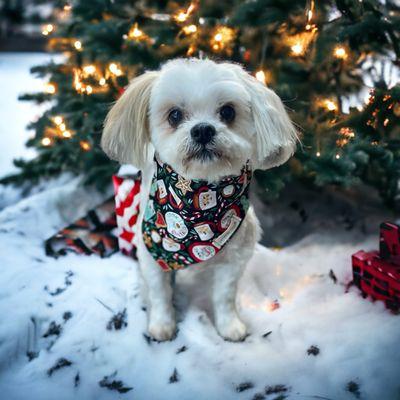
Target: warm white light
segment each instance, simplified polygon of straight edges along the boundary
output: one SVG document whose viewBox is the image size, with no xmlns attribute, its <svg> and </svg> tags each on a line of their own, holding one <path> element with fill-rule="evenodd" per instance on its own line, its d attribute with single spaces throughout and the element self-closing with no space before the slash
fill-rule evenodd
<svg viewBox="0 0 400 400">
<path fill-rule="evenodd" d="M 185 34 L 189 34 L 194 33 L 197 31 L 197 26 L 192 24 L 192 25 L 187 26 L 183 27 L 183 30 Z"/>
<path fill-rule="evenodd" d="M 58 125 L 62 124 L 63 122 L 63 118 L 60 116 L 55 116 L 54 119 L 53 118 L 55 124 Z"/>
<path fill-rule="evenodd" d="M 326 108 L 330 111 L 334 111 L 337 110 L 337 106 L 335 102 L 331 100 L 328 99 L 324 101 L 324 104 Z"/>
<path fill-rule="evenodd" d="M 52 142 L 50 138 L 46 137 L 45 137 L 41 140 L 41 144 L 44 146 L 48 146 L 51 145 Z"/>
<path fill-rule="evenodd" d="M 59 123 L 59 128 L 61 131 L 65 131 L 66 130 L 66 126 L 65 123 L 61 123 L 60 125 Z"/>
<path fill-rule="evenodd" d="M 111 63 L 110 62 L 109 67 L 110 72 L 117 76 L 120 76 L 122 73 L 121 69 L 120 69 L 116 63 Z"/>
<path fill-rule="evenodd" d="M 302 44 L 301 43 L 297 43 L 292 46 L 291 47 L 292 53 L 295 55 L 300 55 L 304 52 L 304 48 Z"/>
<path fill-rule="evenodd" d="M 316 154 L 317 157 L 320 157 L 321 155 L 322 154 L 318 151 Z"/>
<path fill-rule="evenodd" d="M 89 85 L 88 86 L 87 84 L 86 89 L 87 94 L 91 94 L 93 92 L 93 88 Z"/>
<path fill-rule="evenodd" d="M 266 76 L 263 70 L 258 70 L 260 71 L 257 71 L 255 75 L 256 79 L 264 84 L 266 83 Z"/>
<path fill-rule="evenodd" d="M 97 68 L 93 65 L 88 65 L 83 67 L 83 70 L 85 73 L 90 75 L 95 73 L 96 69 Z"/>
<path fill-rule="evenodd" d="M 54 94 L 56 92 L 56 88 L 54 84 L 50 83 L 46 83 L 44 87 L 44 91 L 49 94 Z"/>
<path fill-rule="evenodd" d="M 100 77 L 99 84 L 100 86 L 104 86 L 106 84 L 106 80 L 103 76 L 101 79 Z"/>
<path fill-rule="evenodd" d="M 72 137 L 71 136 L 71 132 L 69 130 L 65 130 L 63 133 L 63 137 L 68 138 Z"/>
<path fill-rule="evenodd" d="M 74 46 L 77 50 L 81 50 L 82 48 L 82 43 L 78 40 L 74 42 Z"/>
<path fill-rule="evenodd" d="M 347 58 L 347 54 L 346 49 L 342 46 L 336 46 L 333 53 L 335 57 L 339 59 L 343 59 L 343 60 Z"/>
<path fill-rule="evenodd" d="M 218 42 L 222 41 L 222 35 L 221 33 L 217 33 L 214 37 L 214 40 Z"/>
<path fill-rule="evenodd" d="M 340 159 L 340 155 L 338 154 L 336 154 L 335 158 L 338 159 Z"/>
</svg>

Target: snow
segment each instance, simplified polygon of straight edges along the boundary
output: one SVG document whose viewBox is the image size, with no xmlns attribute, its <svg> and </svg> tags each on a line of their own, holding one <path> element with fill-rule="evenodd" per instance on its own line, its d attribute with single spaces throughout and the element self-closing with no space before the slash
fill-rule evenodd
<svg viewBox="0 0 400 400">
<path fill-rule="evenodd" d="M 33 102 L 19 101 L 18 98 L 21 94 L 38 92 L 43 91 L 45 79 L 35 77 L 29 73 L 32 66 L 41 65 L 53 60 L 58 63 L 64 56 L 58 55 L 50 55 L 46 53 L 0 53 L 0 85 L 2 92 L 2 99 L 0 111 L 0 146 L 1 150 L 0 165 L 0 177 L 17 172 L 17 168 L 13 164 L 13 160 L 20 158 L 31 159 L 35 154 L 34 149 L 25 147 L 25 144 L 33 132 L 28 132 L 27 127 L 30 122 L 38 118 L 49 105 L 44 104 L 39 106 Z M 25 187 L 17 188 L 10 186 L 0 186 L 0 210 L 10 204 L 14 203 L 20 198 L 28 193 L 37 192 L 49 187 L 49 182 L 43 182 L 34 189 Z M 51 185 L 59 185 L 65 182 L 66 177 L 64 176 L 59 179 L 54 179 Z"/>
<path fill-rule="evenodd" d="M 399 338 L 400 318 L 387 312 L 382 303 L 364 300 L 354 287 L 345 294 L 345 284 L 351 279 L 350 255 L 359 248 L 369 249 L 377 246 L 377 238 L 368 236 L 361 239 L 353 232 L 328 232 L 310 235 L 294 245 L 280 250 L 271 250 L 259 246 L 240 283 L 238 301 L 243 318 L 250 327 L 251 335 L 242 343 L 229 343 L 220 338 L 213 327 L 207 288 L 211 271 L 207 270 L 195 276 L 188 271 L 178 272 L 176 295 L 179 329 L 176 339 L 170 342 L 160 343 L 146 340 L 146 313 L 142 309 L 138 270 L 136 262 L 119 254 L 105 260 L 90 256 L 69 255 L 55 260 L 44 255 L 43 240 L 103 200 L 103 196 L 81 187 L 77 179 L 34 195 L 4 209 L 0 214 L 1 294 L 0 303 L 0 390 L 4 399 L 110 399 L 125 398 L 148 399 L 250 399 L 269 385 L 283 384 L 291 388 L 287 394 L 289 399 L 305 399 L 320 396 L 330 399 L 353 399 L 355 395 L 345 390 L 349 381 L 358 383 L 363 399 L 396 399 L 400 389 L 398 366 L 400 362 Z M 101 387 L 98 382 L 114 373 L 114 379 L 134 389 L 124 394 Z M 114 314 L 127 308 L 127 326 L 119 330 L 107 330 L 106 326 Z M 56 370 L 49 378 L 47 372 L 61 357 L 71 361 L 73 365 Z M 43 338 L 52 321 L 62 326 L 61 334 Z M 307 350 L 313 344 L 320 349 L 319 355 L 308 355 Z M 237 385 L 250 382 L 252 388 L 237 393 Z M 339 280 L 336 285 L 328 275 L 331 268 Z M 179 381 L 168 383 L 176 368 Z M 27 352 L 38 353 L 38 357 L 29 362 Z M 72 317 L 65 322 L 62 315 L 71 311 Z M 270 309 L 275 299 L 281 306 L 275 310 Z M 77 373 L 80 379 L 78 386 L 73 385 Z M 187 350 L 176 354 L 184 345 Z"/>
<path fill-rule="evenodd" d="M 18 96 L 25 93 L 38 92 L 43 91 L 44 81 L 43 79 L 36 78 L 29 73 L 32 66 L 41 65 L 53 59 L 57 61 L 61 56 L 53 56 L 43 53 L 0 53 L 0 85 L 2 92 L 0 127 L 0 146 L 2 150 L 2 154 L 0 160 L 0 175 L 4 175 L 16 171 L 11 161 L 15 158 L 31 158 L 35 154 L 33 150 L 25 148 L 25 144 L 29 137 L 26 127 L 30 122 L 38 118 L 42 113 L 46 106 L 38 106 L 32 102 L 25 102 L 18 101 Z"/>
</svg>

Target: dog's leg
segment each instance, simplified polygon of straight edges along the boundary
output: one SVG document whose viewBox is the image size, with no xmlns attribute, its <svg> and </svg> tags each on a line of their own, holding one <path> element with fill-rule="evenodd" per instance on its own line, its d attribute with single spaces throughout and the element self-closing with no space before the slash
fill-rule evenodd
<svg viewBox="0 0 400 400">
<path fill-rule="evenodd" d="M 171 277 L 170 273 L 163 271 L 156 263 L 150 254 L 146 250 L 140 252 L 139 259 L 139 263 L 144 282 L 147 290 L 148 304 L 148 333 L 155 339 L 159 341 L 164 341 L 172 339 L 176 330 L 176 324 L 173 306 L 172 305 L 172 296 Z"/>
<path fill-rule="evenodd" d="M 243 341 L 247 334 L 247 330 L 245 325 L 239 317 L 236 308 L 236 303 L 237 285 L 246 263 L 224 263 L 215 266 L 213 281 L 213 302 L 215 323 L 217 330 L 222 337 L 231 341 Z"/>
</svg>

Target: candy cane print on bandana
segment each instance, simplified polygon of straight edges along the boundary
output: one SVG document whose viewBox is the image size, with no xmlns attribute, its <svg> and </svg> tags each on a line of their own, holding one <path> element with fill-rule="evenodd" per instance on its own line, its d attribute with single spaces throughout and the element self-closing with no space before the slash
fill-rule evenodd
<svg viewBox="0 0 400 400">
<path fill-rule="evenodd" d="M 168 271 L 185 268 L 193 264 L 208 260 L 217 254 L 227 243 L 238 229 L 244 219 L 249 206 L 249 186 L 252 174 L 249 162 L 243 167 L 240 176 L 229 176 L 215 183 L 210 183 L 205 180 L 189 180 L 175 172 L 172 168 L 155 157 L 155 171 L 152 180 L 148 202 L 145 209 L 142 225 L 143 239 L 147 249 L 163 270 Z"/>
</svg>

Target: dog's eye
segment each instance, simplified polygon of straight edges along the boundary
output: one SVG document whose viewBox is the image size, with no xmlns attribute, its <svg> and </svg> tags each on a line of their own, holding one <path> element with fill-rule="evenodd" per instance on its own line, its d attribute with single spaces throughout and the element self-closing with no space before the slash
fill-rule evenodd
<svg viewBox="0 0 400 400">
<path fill-rule="evenodd" d="M 235 110 L 232 105 L 226 104 L 220 108 L 219 113 L 222 120 L 229 123 L 233 121 L 236 115 Z"/>
<path fill-rule="evenodd" d="M 181 110 L 177 108 L 174 108 L 169 112 L 168 117 L 168 121 L 172 128 L 173 127 L 177 127 L 182 120 L 183 118 L 183 114 Z"/>
</svg>

